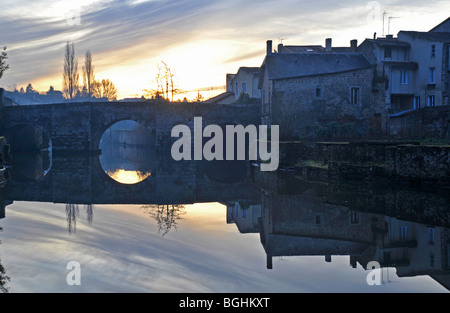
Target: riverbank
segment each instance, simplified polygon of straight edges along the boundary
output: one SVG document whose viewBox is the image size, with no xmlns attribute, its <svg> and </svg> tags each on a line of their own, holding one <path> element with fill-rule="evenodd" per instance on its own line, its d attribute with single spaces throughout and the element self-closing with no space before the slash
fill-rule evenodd
<svg viewBox="0 0 450 313">
<path fill-rule="evenodd" d="M 424 182 L 435 183 L 442 187 L 450 187 L 450 145 L 424 143 L 417 141 L 357 141 L 353 142 L 319 142 L 312 144 L 300 142 L 280 142 L 280 170 L 292 172 L 306 179 L 324 180 L 335 179 L 366 180 L 386 180 L 398 183 L 420 183 Z"/>
</svg>

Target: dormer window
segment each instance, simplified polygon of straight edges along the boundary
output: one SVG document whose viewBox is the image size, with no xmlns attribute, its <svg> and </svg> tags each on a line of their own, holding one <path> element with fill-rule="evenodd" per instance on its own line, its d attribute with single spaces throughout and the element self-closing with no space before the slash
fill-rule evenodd
<svg viewBox="0 0 450 313">
<path fill-rule="evenodd" d="M 431 56 L 433 59 L 436 55 L 436 45 L 434 44 L 432 45 L 431 46 Z"/>
</svg>

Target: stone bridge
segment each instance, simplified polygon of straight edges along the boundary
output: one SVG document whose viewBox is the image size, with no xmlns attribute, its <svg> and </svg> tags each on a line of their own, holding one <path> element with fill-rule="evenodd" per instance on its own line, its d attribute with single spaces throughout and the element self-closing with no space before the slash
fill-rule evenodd
<svg viewBox="0 0 450 313">
<path fill-rule="evenodd" d="M 30 125 L 38 128 L 51 139 L 53 151 L 60 152 L 98 151 L 101 138 L 104 133 L 111 125 L 124 120 L 133 120 L 145 126 L 152 136 L 155 148 L 165 146 L 172 143 L 171 130 L 175 125 L 182 124 L 187 125 L 193 129 L 194 117 L 203 117 L 203 124 L 229 125 L 243 124 L 241 125 L 259 124 L 259 114 L 258 107 L 217 106 L 208 104 L 196 103 L 159 103 L 151 100 L 142 102 L 93 102 L 3 107 L 2 126 L 4 134 L 10 134 L 12 130 L 16 130 Z"/>
<path fill-rule="evenodd" d="M 44 176 L 34 181 L 22 181 L 13 179 L 16 168 L 11 168 L 12 178 L 0 192 L 5 201 L 26 201 L 81 204 L 185 204 L 201 202 L 230 202 L 242 199 L 253 199 L 259 202 L 259 192 L 248 182 L 246 162 L 212 161 L 173 161 L 170 152 L 171 145 L 178 138 L 171 138 L 171 131 L 174 126 L 180 124 L 188 125 L 193 131 L 194 125 L 194 117 L 202 117 L 204 126 L 208 124 L 225 125 L 241 125 L 257 124 L 259 119 L 258 107 L 213 106 L 199 103 L 158 103 L 149 101 L 141 102 L 75 103 L 3 107 L 2 122 L 3 133 L 13 136 L 18 130 L 31 126 L 39 129 L 51 139 L 52 147 L 51 170 Z M 154 153 L 151 176 L 138 184 L 128 185 L 119 183 L 107 175 L 101 166 L 99 146 L 102 136 L 111 125 L 124 120 L 133 120 L 143 125 L 149 131 L 151 144 L 150 148 Z M 26 135 L 21 134 L 16 140 L 25 140 Z M 35 164 L 37 160 L 28 160 L 25 164 Z M 12 150 L 15 143 L 11 140 Z"/>
</svg>

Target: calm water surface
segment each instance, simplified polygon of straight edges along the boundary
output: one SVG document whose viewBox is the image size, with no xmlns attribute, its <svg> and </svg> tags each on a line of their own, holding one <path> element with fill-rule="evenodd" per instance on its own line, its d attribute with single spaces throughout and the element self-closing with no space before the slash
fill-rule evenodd
<svg viewBox="0 0 450 313">
<path fill-rule="evenodd" d="M 266 293 L 354 292 L 447 292 L 450 287 L 450 240 L 448 196 L 390 186 L 367 186 L 362 183 L 351 184 L 318 182 L 307 182 L 291 174 L 283 176 L 276 174 L 265 175 L 240 163 L 176 163 L 153 151 L 143 150 L 134 146 L 105 146 L 102 156 L 82 157 L 27 155 L 14 161 L 11 178 L 0 192 L 4 208 L 4 218 L 0 219 L 0 260 L 4 270 L 4 288 L 11 292 L 119 292 Z M 366 269 L 370 261 L 377 261 L 383 266 L 380 286 L 369 286 L 366 279 L 370 271 Z M 66 281 L 69 271 L 66 267 L 73 260 L 81 265 L 81 286 L 69 286 Z M 129 132 L 122 133 L 116 128 L 115 135 L 126 141 L 134 141 Z"/>
<path fill-rule="evenodd" d="M 7 285 L 11 292 L 242 292 L 439 292 L 448 292 L 445 288 L 428 276 L 399 278 L 391 273 L 391 282 L 378 286 L 368 286 L 366 282 L 367 271 L 360 266 L 353 268 L 349 266 L 349 257 L 343 256 L 333 257 L 331 263 L 325 262 L 324 256 L 308 256 L 278 257 L 273 260 L 273 270 L 266 269 L 266 256 L 258 234 L 241 234 L 235 224 L 227 224 L 226 217 L 227 210 L 225 206 L 217 203 L 186 205 L 175 227 L 163 236 L 156 220 L 148 208 L 132 205 L 101 205 L 93 207 L 93 220 L 90 224 L 85 209 L 80 206 L 75 229 L 69 233 L 65 205 L 45 203 L 19 202 L 8 207 L 8 217 L 1 221 L 2 228 L 0 252 L 2 263 L 11 279 Z M 81 264 L 81 286 L 68 286 L 66 282 L 66 264 L 74 260 Z"/>
</svg>

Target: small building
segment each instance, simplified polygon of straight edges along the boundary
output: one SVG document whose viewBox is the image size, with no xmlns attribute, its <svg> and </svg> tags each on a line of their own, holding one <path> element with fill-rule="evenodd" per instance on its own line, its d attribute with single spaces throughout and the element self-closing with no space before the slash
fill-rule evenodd
<svg viewBox="0 0 450 313">
<path fill-rule="evenodd" d="M 233 92 L 236 100 L 238 100 L 241 94 L 247 94 L 250 99 L 261 99 L 261 92 L 258 86 L 260 75 L 260 67 L 241 67 L 238 71 L 233 77 L 230 82 L 230 87 L 229 91 Z"/>
</svg>

